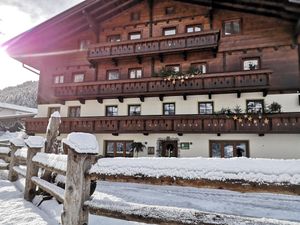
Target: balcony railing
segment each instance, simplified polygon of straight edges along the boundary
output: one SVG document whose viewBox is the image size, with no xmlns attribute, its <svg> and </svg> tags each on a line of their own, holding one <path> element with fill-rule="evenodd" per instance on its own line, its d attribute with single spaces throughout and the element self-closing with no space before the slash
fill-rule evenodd
<svg viewBox="0 0 300 225">
<path fill-rule="evenodd" d="M 104 43 L 92 45 L 89 47 L 88 56 L 89 59 L 95 59 L 112 58 L 128 56 L 148 55 L 162 53 L 181 51 L 192 50 L 217 47 L 219 40 L 219 31 L 210 31 L 206 32 L 202 32 L 190 34 L 184 34 L 178 35 L 144 39 L 145 40 L 130 41 L 114 43 Z"/>
<path fill-rule="evenodd" d="M 57 99 L 66 100 L 86 99 L 107 98 L 128 97 L 170 95 L 191 94 L 220 93 L 228 93 L 238 91 L 242 92 L 251 91 L 258 91 L 268 89 L 269 85 L 269 77 L 272 73 L 272 70 L 254 70 L 250 71 L 231 72 L 201 75 L 187 80 L 183 83 L 177 81 L 175 85 L 169 81 L 165 81 L 161 78 L 150 78 L 126 80 L 77 83 L 63 84 L 54 85 L 54 95 Z"/>
<path fill-rule="evenodd" d="M 281 113 L 279 114 L 270 114 L 264 115 L 260 119 L 258 115 L 251 116 L 251 119 L 235 120 L 233 116 L 217 115 L 187 115 L 165 116 L 133 116 L 101 117 L 62 118 L 60 130 L 61 133 L 79 132 L 100 133 L 142 133 L 146 134 L 151 133 L 255 133 L 259 134 L 270 133 L 300 133 L 300 113 Z M 48 118 L 31 118 L 26 120 L 26 129 L 27 133 L 45 133 L 48 121 Z M 244 115 L 240 115 L 240 118 L 245 118 Z"/>
</svg>

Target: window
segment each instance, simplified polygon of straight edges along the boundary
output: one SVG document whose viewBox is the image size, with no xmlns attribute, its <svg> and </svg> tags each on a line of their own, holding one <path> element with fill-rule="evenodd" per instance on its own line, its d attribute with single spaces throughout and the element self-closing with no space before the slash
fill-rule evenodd
<svg viewBox="0 0 300 225">
<path fill-rule="evenodd" d="M 68 117 L 80 117 L 80 106 L 76 106 L 72 107 L 69 107 L 68 113 Z"/>
<path fill-rule="evenodd" d="M 140 68 L 132 68 L 134 69 L 129 69 L 129 78 L 132 79 L 138 79 L 142 77 L 142 69 Z"/>
<path fill-rule="evenodd" d="M 118 116 L 118 106 L 114 105 L 115 106 L 106 106 L 106 116 Z"/>
<path fill-rule="evenodd" d="M 121 35 L 119 34 L 115 35 L 111 35 L 107 37 L 107 42 L 112 42 L 110 43 L 116 42 L 120 42 L 121 40 Z"/>
<path fill-rule="evenodd" d="M 132 145 L 133 141 L 105 141 L 105 156 L 108 157 L 133 157 L 133 152 L 131 148 L 131 143 Z"/>
<path fill-rule="evenodd" d="M 175 115 L 175 103 L 164 103 L 163 106 L 163 115 Z"/>
<path fill-rule="evenodd" d="M 165 8 L 165 13 L 166 15 L 170 15 L 175 14 L 175 7 L 174 6 L 170 6 Z"/>
<path fill-rule="evenodd" d="M 140 19 L 140 12 L 132 12 L 130 17 L 131 21 L 139 21 Z"/>
<path fill-rule="evenodd" d="M 48 112 L 48 117 L 50 117 L 53 113 L 57 111 L 58 112 L 60 112 L 60 107 L 49 107 Z"/>
<path fill-rule="evenodd" d="M 77 73 L 79 74 L 74 74 L 73 77 L 73 81 L 76 83 L 83 82 L 84 80 L 84 74 L 82 73 Z"/>
<path fill-rule="evenodd" d="M 120 75 L 119 70 L 108 70 L 107 72 L 107 76 L 108 80 L 116 80 L 120 78 Z"/>
<path fill-rule="evenodd" d="M 180 72 L 180 65 L 167 65 L 165 66 L 166 70 L 168 70 L 176 72 Z"/>
<path fill-rule="evenodd" d="M 212 114 L 214 113 L 213 102 L 199 102 L 199 110 L 198 108 L 199 114 Z"/>
<path fill-rule="evenodd" d="M 90 40 L 80 40 L 79 45 L 79 49 L 82 50 L 86 50 L 87 49 L 89 44 L 91 43 Z"/>
<path fill-rule="evenodd" d="M 58 76 L 54 76 L 54 84 L 64 83 L 64 76 L 62 75 L 56 75 Z"/>
<path fill-rule="evenodd" d="M 207 73 L 207 64 L 205 63 L 194 63 L 190 65 L 196 70 L 194 71 L 198 74 L 203 74 Z"/>
<path fill-rule="evenodd" d="M 141 105 L 129 105 L 128 108 L 128 115 L 131 116 L 137 116 L 141 115 Z"/>
<path fill-rule="evenodd" d="M 225 140 L 223 141 L 216 140 L 212 140 L 214 141 L 210 141 L 209 146 L 210 144 L 210 157 L 218 158 L 222 158 L 241 157 L 249 157 L 249 142 L 247 141 L 229 141 Z"/>
<path fill-rule="evenodd" d="M 264 111 L 264 101 L 262 100 L 248 100 L 246 101 L 247 107 L 247 113 L 263 113 Z"/>
<path fill-rule="evenodd" d="M 129 40 L 137 40 L 141 39 L 141 32 L 132 32 L 134 33 L 129 33 Z"/>
<path fill-rule="evenodd" d="M 226 36 L 239 34 L 241 31 L 241 21 L 239 18 L 238 20 L 234 20 L 226 21 L 223 23 L 223 34 Z"/>
<path fill-rule="evenodd" d="M 188 25 L 186 28 L 186 32 L 188 33 L 201 32 L 203 30 L 203 26 L 200 24 L 196 24 L 194 25 Z"/>
<path fill-rule="evenodd" d="M 243 70 L 255 70 L 260 68 L 260 59 L 258 58 L 250 58 L 248 59 L 243 59 Z"/>
<path fill-rule="evenodd" d="M 171 27 L 167 28 L 164 28 L 163 31 L 163 35 L 166 36 L 176 35 L 177 32 L 176 27 Z"/>
</svg>

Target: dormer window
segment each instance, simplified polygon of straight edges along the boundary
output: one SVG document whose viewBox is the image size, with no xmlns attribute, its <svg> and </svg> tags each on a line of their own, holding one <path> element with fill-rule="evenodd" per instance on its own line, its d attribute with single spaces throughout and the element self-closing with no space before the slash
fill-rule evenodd
<svg viewBox="0 0 300 225">
<path fill-rule="evenodd" d="M 260 59 L 258 58 L 249 58 L 247 59 L 243 59 L 243 70 L 253 70 L 260 69 Z"/>
<path fill-rule="evenodd" d="M 175 14 L 175 7 L 174 6 L 170 6 L 165 8 L 165 13 L 166 15 L 170 15 Z"/>
<path fill-rule="evenodd" d="M 194 25 L 188 25 L 186 28 L 186 32 L 188 33 L 201 32 L 203 30 L 203 26 L 200 24 L 196 24 Z"/>
<path fill-rule="evenodd" d="M 224 21 L 223 24 L 223 34 L 226 36 L 235 35 L 241 33 L 241 20 L 239 19 L 235 19 L 237 20 L 232 20 Z"/>
<path fill-rule="evenodd" d="M 130 16 L 131 21 L 139 21 L 140 19 L 140 12 L 132 12 Z"/>
<path fill-rule="evenodd" d="M 110 43 L 116 42 L 120 42 L 121 40 L 121 35 L 119 34 L 115 35 L 111 35 L 107 37 L 107 42 L 112 42 Z"/>
<path fill-rule="evenodd" d="M 129 33 L 129 40 L 137 40 L 141 39 L 141 32 L 131 32 L 133 33 Z"/>
<path fill-rule="evenodd" d="M 169 28 L 164 28 L 163 31 L 163 35 L 166 36 L 176 35 L 177 31 L 176 27 L 167 27 Z"/>
</svg>

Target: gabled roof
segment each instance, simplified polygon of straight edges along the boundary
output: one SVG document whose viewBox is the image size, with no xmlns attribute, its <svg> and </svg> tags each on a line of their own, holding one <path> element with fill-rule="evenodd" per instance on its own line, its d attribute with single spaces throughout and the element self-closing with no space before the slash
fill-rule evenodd
<svg viewBox="0 0 300 225">
<path fill-rule="evenodd" d="M 54 43 L 65 38 L 88 29 L 97 29 L 97 24 L 108 19 L 125 10 L 126 10 L 142 1 L 142 0 L 87 0 L 65 11 L 37 26 L 15 37 L 3 44 L 3 46 L 7 48 L 8 53 L 13 57 L 19 58 L 15 55 L 21 54 L 25 54 L 41 52 Z M 177 0 L 177 1 L 208 6 L 212 8 L 233 10 L 280 18 L 289 21 L 300 24 L 300 4 L 286 0 Z"/>
<path fill-rule="evenodd" d="M 30 113 L 37 114 L 37 109 L 35 108 L 31 108 L 18 105 L 6 103 L 0 102 L 0 108 L 3 108 L 13 110 L 20 111 L 26 113 Z"/>
</svg>

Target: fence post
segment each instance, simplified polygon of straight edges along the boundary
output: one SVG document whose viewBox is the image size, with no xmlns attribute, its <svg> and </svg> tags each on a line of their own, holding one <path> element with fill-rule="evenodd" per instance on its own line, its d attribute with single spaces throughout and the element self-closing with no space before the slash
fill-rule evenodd
<svg viewBox="0 0 300 225">
<path fill-rule="evenodd" d="M 11 157 L 9 167 L 8 180 L 12 182 L 16 181 L 18 178 L 18 174 L 14 171 L 13 167 L 17 164 L 17 161 L 15 156 L 15 152 L 20 148 L 21 148 L 25 146 L 25 143 L 23 139 L 21 138 L 15 138 L 11 140 L 10 141 L 10 150 L 11 148 L 10 157 Z"/>
<path fill-rule="evenodd" d="M 35 136 L 30 136 L 25 142 L 26 146 L 28 147 L 27 160 L 26 180 L 25 185 L 24 198 L 28 201 L 32 201 L 36 194 L 36 185 L 32 182 L 31 178 L 38 175 L 38 173 L 39 167 L 34 164 L 32 160 L 35 155 L 39 152 L 41 151 L 45 144 L 45 140 L 43 137 Z"/>
<path fill-rule="evenodd" d="M 84 202 L 88 200 L 90 196 L 90 179 L 86 175 L 96 159 L 96 155 L 98 154 L 98 142 L 95 150 L 88 149 L 84 149 L 84 147 L 74 144 L 76 142 L 76 138 L 72 139 L 72 134 L 79 139 L 84 139 L 88 144 L 93 143 L 96 139 L 94 135 L 81 133 L 81 137 L 75 135 L 78 133 L 72 133 L 68 135 L 68 138 L 63 140 L 63 149 L 68 151 L 68 157 L 66 179 L 64 202 L 63 212 L 61 216 L 62 222 L 63 225 L 88 225 L 88 218 L 89 214 L 88 210 L 84 209 Z"/>
</svg>

